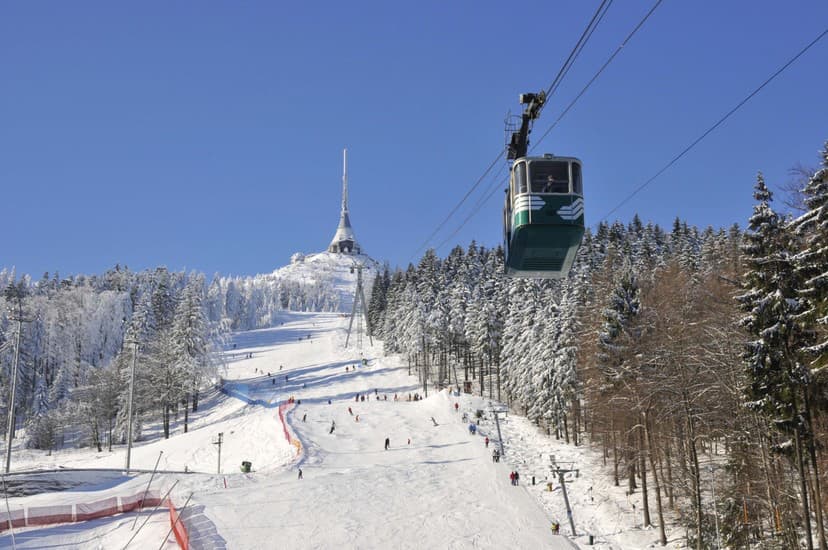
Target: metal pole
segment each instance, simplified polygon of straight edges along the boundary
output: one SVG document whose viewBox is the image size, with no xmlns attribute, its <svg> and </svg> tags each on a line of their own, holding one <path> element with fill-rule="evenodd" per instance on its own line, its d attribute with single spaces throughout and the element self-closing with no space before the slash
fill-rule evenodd
<svg viewBox="0 0 828 550">
<path fill-rule="evenodd" d="M 12 373 L 12 379 L 11 398 L 9 406 L 9 412 L 7 433 L 6 444 L 5 473 L 8 474 L 10 470 L 10 466 L 12 442 L 14 428 L 16 389 L 20 344 L 22 329 L 22 312 L 18 311 L 18 318 L 17 316 L 18 327 Z"/>
<path fill-rule="evenodd" d="M 498 435 L 499 448 L 500 456 L 505 456 L 505 452 L 502 439 L 501 430 L 499 422 L 499 418 L 498 411 L 492 409 L 493 414 L 495 419 Z"/>
<path fill-rule="evenodd" d="M 176 520 L 170 528 L 162 543 L 159 547 L 159 550 L 163 549 L 170 535 L 180 520 L 182 515 L 184 511 L 188 506 L 189 502 L 193 495 L 191 492 L 190 494 L 181 510 L 178 512 Z"/>
<path fill-rule="evenodd" d="M 565 476 L 564 472 L 558 472 L 559 480 L 562 487 L 562 491 L 565 502 L 568 517 L 572 533 L 572 536 L 576 536 L 576 534 L 572 512 L 568 498 L 565 481 Z"/>
<path fill-rule="evenodd" d="M 125 470 L 128 475 L 130 471 L 131 459 L 133 412 L 134 384 L 138 345 L 138 341 L 133 341 L 133 354 L 130 378 L 130 387 L 128 404 L 127 433 L 127 450 Z"/>
<path fill-rule="evenodd" d="M 148 492 L 152 482 L 162 455 L 163 455 L 163 451 L 159 451 L 159 455 L 152 473 L 149 481 L 146 487 L 142 497 L 142 503 L 146 498 Z M 133 524 L 131 530 L 135 528 L 138 518 L 140 515 L 140 507 L 137 513 Z"/>
<path fill-rule="evenodd" d="M 221 474 L 221 447 L 223 440 L 223 432 L 220 432 L 218 435 L 217 441 L 214 442 L 214 444 L 218 445 L 218 457 L 217 470 L 217 474 Z"/>
<path fill-rule="evenodd" d="M 16 543 L 13 528 L 13 522 L 9 504 L 7 491 L 6 487 L 5 476 L 3 476 L 2 479 L 6 506 L 8 518 L 8 526 L 10 534 L 11 534 L 13 550 L 16 549 Z"/>
<path fill-rule="evenodd" d="M 360 263 L 358 270 L 358 279 L 359 293 L 361 297 L 362 310 L 369 338 L 369 342 L 372 347 L 373 345 L 370 322 L 368 316 L 368 309 L 369 303 L 366 301 L 364 293 L 364 287 L 362 281 L 362 271 L 363 267 Z"/>
<path fill-rule="evenodd" d="M 123 550 L 127 550 L 126 549 L 132 541 L 146 524 L 152 516 L 169 496 L 172 491 L 175 487 L 179 481 L 177 479 L 161 499 L 158 504 L 154 507 L 153 511 L 147 516 L 141 526 L 135 532 L 132 536 L 123 547 Z"/>
</svg>

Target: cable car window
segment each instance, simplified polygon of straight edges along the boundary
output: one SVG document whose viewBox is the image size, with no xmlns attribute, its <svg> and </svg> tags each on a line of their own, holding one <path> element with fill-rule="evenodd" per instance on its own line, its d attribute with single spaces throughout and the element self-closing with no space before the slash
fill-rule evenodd
<svg viewBox="0 0 828 550">
<path fill-rule="evenodd" d="M 518 194 L 524 194 L 528 192 L 527 185 L 526 166 L 526 162 L 520 162 L 515 165 L 514 173 L 516 182 L 515 188 Z"/>
<path fill-rule="evenodd" d="M 572 162 L 572 174 L 573 192 L 574 194 L 583 195 L 582 183 L 581 168 L 580 164 Z"/>
<path fill-rule="evenodd" d="M 533 163 L 530 170 L 533 193 L 569 193 L 569 163 L 565 161 L 544 161 Z"/>
</svg>

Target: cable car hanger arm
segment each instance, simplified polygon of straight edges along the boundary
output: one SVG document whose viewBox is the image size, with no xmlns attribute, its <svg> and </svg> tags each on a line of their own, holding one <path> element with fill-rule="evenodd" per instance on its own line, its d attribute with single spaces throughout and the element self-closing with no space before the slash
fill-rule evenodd
<svg viewBox="0 0 828 550">
<path fill-rule="evenodd" d="M 521 124 L 519 129 L 512 133 L 509 144 L 507 146 L 507 159 L 512 160 L 526 156 L 528 152 L 529 139 L 528 139 L 533 121 L 538 118 L 547 98 L 546 92 L 542 91 L 538 93 L 528 93 L 520 94 L 520 104 L 526 105 L 525 109 L 521 116 Z"/>
</svg>

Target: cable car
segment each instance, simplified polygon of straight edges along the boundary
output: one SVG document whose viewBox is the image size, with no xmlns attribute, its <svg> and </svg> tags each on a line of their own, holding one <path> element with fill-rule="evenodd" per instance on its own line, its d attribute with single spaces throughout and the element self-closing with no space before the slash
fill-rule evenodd
<svg viewBox="0 0 828 550">
<path fill-rule="evenodd" d="M 559 157 L 547 154 L 541 157 L 524 157 L 516 159 L 512 166 L 504 208 L 505 266 L 507 276 L 556 279 L 565 277 L 571 268 L 584 233 L 584 210 L 581 161 L 573 157 Z"/>
<path fill-rule="evenodd" d="M 507 158 L 513 161 L 504 208 L 505 268 L 507 276 L 518 277 L 556 279 L 566 277 L 573 263 L 584 233 L 584 210 L 581 161 L 573 157 L 560 157 L 548 154 L 538 157 L 528 156 L 529 135 L 533 121 L 538 118 L 546 100 L 546 92 L 520 94 L 520 103 L 527 106 L 521 116 L 520 128 L 512 128 L 510 141 L 507 146 Z"/>
</svg>

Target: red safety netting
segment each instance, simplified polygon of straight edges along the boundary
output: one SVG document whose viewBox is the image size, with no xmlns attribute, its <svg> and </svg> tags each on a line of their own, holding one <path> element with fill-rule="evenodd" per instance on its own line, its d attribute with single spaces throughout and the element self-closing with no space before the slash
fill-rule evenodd
<svg viewBox="0 0 828 550">
<path fill-rule="evenodd" d="M 7 530 L 10 527 L 9 522 L 11 517 L 11 527 L 21 527 L 25 526 L 25 513 L 23 509 L 11 511 L 11 515 L 7 511 L 0 512 L 0 532 Z"/>
<path fill-rule="evenodd" d="M 293 404 L 288 402 L 284 402 L 279 405 L 278 412 L 279 416 L 283 429 L 284 434 L 286 439 L 290 444 L 292 440 L 284 417 L 285 411 Z"/>
<path fill-rule="evenodd" d="M 76 505 L 76 521 L 85 521 L 105 517 L 119 513 L 117 496 L 89 503 L 80 503 Z"/>
<path fill-rule="evenodd" d="M 181 550 L 188 550 L 189 546 L 189 539 L 186 527 L 182 519 L 179 519 L 179 513 L 170 499 L 168 503 L 170 515 L 170 521 L 173 531 L 173 533 Z"/>
<path fill-rule="evenodd" d="M 163 501 L 158 493 L 153 491 L 146 494 L 142 493 L 121 497 L 115 496 L 93 502 L 30 507 L 23 509 L 19 509 L 11 511 L 11 527 L 37 526 L 53 524 L 79 522 L 113 515 L 123 512 L 129 512 L 142 508 L 158 506 Z M 4 531 L 9 529 L 9 513 L 0 511 L 0 532 Z"/>
<path fill-rule="evenodd" d="M 26 510 L 26 525 L 46 525 L 56 523 L 66 523 L 74 521 L 73 512 L 73 505 L 68 504 L 66 505 L 58 505 L 31 507 Z"/>
<path fill-rule="evenodd" d="M 286 411 L 294 406 L 294 401 L 292 397 L 286 402 L 284 402 L 279 405 L 278 412 L 279 417 L 286 440 L 295 447 L 297 456 L 301 454 L 302 448 L 300 441 L 298 439 L 291 436 L 285 417 Z"/>
</svg>

